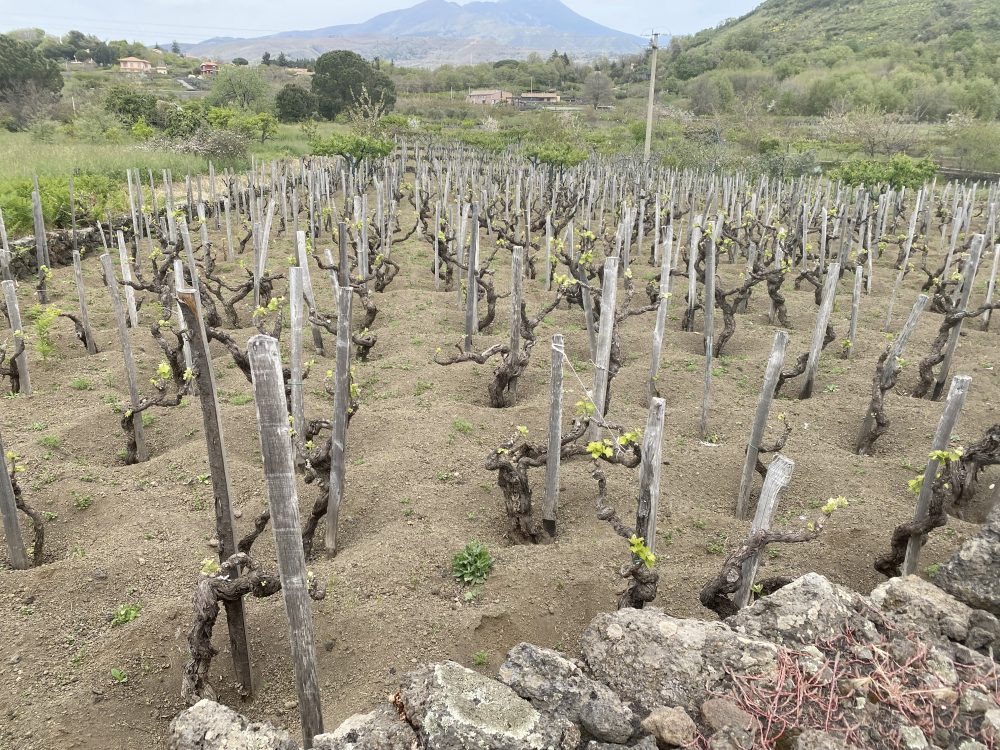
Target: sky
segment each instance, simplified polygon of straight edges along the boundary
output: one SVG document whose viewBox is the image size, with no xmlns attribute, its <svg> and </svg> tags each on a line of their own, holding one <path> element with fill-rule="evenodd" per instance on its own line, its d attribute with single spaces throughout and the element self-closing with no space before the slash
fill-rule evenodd
<svg viewBox="0 0 1000 750">
<path fill-rule="evenodd" d="M 348 2 L 344 0 L 277 2 L 273 0 L 34 0 L 0 0 L 0 31 L 26 27 L 39 27 L 58 35 L 75 28 L 105 38 L 125 38 L 149 43 L 194 42 L 217 36 L 252 37 L 292 30 L 305 30 L 341 24 L 362 22 L 377 14 L 414 5 L 418 0 L 368 0 L 364 2 Z M 637 35 L 647 36 L 651 31 L 674 35 L 692 33 L 748 11 L 758 4 L 759 0 L 603 0 L 562 0 L 573 10 L 601 24 Z"/>
</svg>

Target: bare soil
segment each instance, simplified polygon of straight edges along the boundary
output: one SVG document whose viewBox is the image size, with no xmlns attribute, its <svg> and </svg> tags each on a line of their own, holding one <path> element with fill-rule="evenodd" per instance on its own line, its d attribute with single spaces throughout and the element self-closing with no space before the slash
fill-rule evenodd
<svg viewBox="0 0 1000 750">
<path fill-rule="evenodd" d="M 378 295 L 377 342 L 370 362 L 354 365 L 363 402 L 350 427 L 340 555 L 328 560 L 322 549 L 322 524 L 310 569 L 329 585 L 327 600 L 313 604 L 326 728 L 393 693 L 399 677 L 419 662 L 450 659 L 472 666 L 476 652 L 486 653 L 485 671 L 495 671 L 510 646 L 522 640 L 574 653 L 581 632 L 595 614 L 615 606 L 627 547 L 593 512 L 595 486 L 585 461 L 564 466 L 557 541 L 537 546 L 509 546 L 500 492 L 482 460 L 522 425 L 543 442 L 548 413 L 549 335 L 562 332 L 575 375 L 567 370 L 567 413 L 592 379 L 581 311 L 562 307 L 546 320 L 513 409 L 489 409 L 485 392 L 493 366 L 433 364 L 434 351 L 461 341 L 464 316 L 453 292 L 434 291 L 430 244 L 416 237 L 393 250 L 403 270 L 385 294 Z M 126 467 L 117 456 L 125 441 L 113 406 L 128 400 L 120 349 L 107 294 L 99 278 L 96 247 L 85 258 L 91 315 L 101 353 L 88 357 L 64 319 L 57 324 L 55 356 L 44 362 L 31 351 L 32 396 L 5 398 L 0 416 L 4 445 L 23 457 L 27 470 L 19 476 L 28 503 L 55 516 L 47 525 L 45 565 L 28 571 L 0 570 L 0 749 L 165 747 L 168 721 L 184 707 L 179 695 L 193 591 L 203 559 L 216 557 L 211 493 L 198 399 L 175 409 L 154 409 L 146 431 L 152 459 Z M 857 345 L 850 361 L 838 357 L 848 327 L 850 276 L 845 277 L 832 323 L 839 337 L 823 355 L 814 398 L 799 402 L 794 380 L 772 410 L 770 435 L 777 435 L 780 411 L 794 428 L 784 452 L 796 462 L 795 475 L 778 508 L 779 522 L 793 529 L 816 517 L 828 498 L 844 495 L 850 505 L 830 516 L 818 541 L 779 548 L 766 558 L 760 575 L 819 573 L 865 594 L 883 579 L 871 567 L 895 525 L 911 517 L 914 499 L 906 482 L 922 470 L 943 404 L 908 397 L 921 358 L 936 332 L 942 316 L 926 312 L 904 356 L 910 363 L 886 402 L 892 425 L 870 458 L 851 453 L 867 401 L 875 362 L 887 341 L 880 329 L 892 281 L 891 250 L 876 266 L 873 297 L 864 297 Z M 711 423 L 720 443 L 706 445 L 698 437 L 702 371 L 701 334 L 678 331 L 685 280 L 676 280 L 660 380 L 667 403 L 659 529 L 660 606 L 676 617 L 709 617 L 697 594 L 748 528 L 732 517 L 744 449 L 775 327 L 767 323 L 768 299 L 760 286 L 716 370 Z M 216 629 L 212 678 L 222 701 L 250 716 L 298 730 L 283 604 L 277 596 L 245 603 L 256 690 L 247 702 L 235 694 L 223 613 Z M 213 349 L 240 535 L 266 504 L 251 386 L 222 349 Z M 974 379 L 955 440 L 968 444 L 998 420 L 998 326 L 986 333 L 975 320 L 965 326 L 953 369 Z M 611 419 L 626 426 L 642 427 L 653 316 L 628 319 L 622 330 L 627 363 L 614 382 Z M 488 582 L 472 595 L 450 576 L 450 556 L 473 538 L 487 544 L 497 562 Z M 785 284 L 792 324 L 788 361 L 807 349 L 815 317 L 812 289 L 794 291 Z M 157 312 L 147 303 L 133 337 L 141 383 L 146 384 L 162 358 L 147 329 Z M 922 567 L 945 560 L 976 527 L 953 518 L 924 548 Z M 625 519 L 633 517 L 639 472 L 610 471 L 610 499 Z M 307 416 L 325 416 L 332 408 L 320 382 L 333 356 L 319 356 L 306 387 Z M 59 269 L 52 283 L 54 302 L 71 311 L 76 304 L 71 269 Z M 510 303 L 501 299 L 495 325 L 476 341 L 484 347 L 506 337 Z M 910 275 L 896 305 L 897 328 L 917 293 L 917 275 Z M 128 602 L 142 606 L 137 620 L 117 627 L 110 623 L 116 608 Z M 271 241 L 274 265 L 291 253 L 291 236 L 281 233 Z M 270 530 L 257 541 L 254 554 L 274 570 Z M 334 309 L 325 275 L 313 271 L 321 309 Z M 538 280 L 527 282 L 529 315 L 547 298 Z M 315 499 L 317 489 L 300 483 L 299 498 L 305 515 Z M 509 253 L 502 252 L 497 287 L 509 288 Z M 742 267 L 721 264 L 724 285 L 733 285 Z M 31 282 L 20 284 L 22 312 L 34 302 Z M 543 495 L 544 471 L 532 474 L 538 503 Z M 249 327 L 234 333 L 241 343 L 256 331 Z M 979 279 L 973 300 L 982 300 L 985 278 Z M 113 668 L 128 675 L 123 684 L 111 677 Z M 635 265 L 636 280 L 652 268 Z M 987 473 L 982 492 L 998 477 Z"/>
</svg>

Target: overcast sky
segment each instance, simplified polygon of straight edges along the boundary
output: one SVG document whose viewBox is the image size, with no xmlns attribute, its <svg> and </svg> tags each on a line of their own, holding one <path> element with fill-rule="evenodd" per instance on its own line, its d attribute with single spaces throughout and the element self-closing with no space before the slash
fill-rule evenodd
<svg viewBox="0 0 1000 750">
<path fill-rule="evenodd" d="M 323 2 L 276 2 L 272 0 L 34 0 L 0 0 L 0 30 L 27 27 L 41 27 L 52 33 L 64 33 L 73 28 L 107 38 L 126 38 L 149 43 L 194 42 L 217 36 L 251 37 L 292 30 L 302 30 L 363 21 L 379 13 L 414 5 L 418 0 L 369 0 L 365 2 L 338 0 Z M 639 35 L 648 35 L 651 30 L 669 34 L 691 33 L 746 12 L 758 4 L 760 0 L 575 0 L 563 0 L 573 10 L 607 26 Z"/>
</svg>

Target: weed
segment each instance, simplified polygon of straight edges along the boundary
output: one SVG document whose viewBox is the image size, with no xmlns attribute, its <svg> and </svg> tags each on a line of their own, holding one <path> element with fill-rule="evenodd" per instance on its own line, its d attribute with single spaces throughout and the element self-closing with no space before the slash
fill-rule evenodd
<svg viewBox="0 0 1000 750">
<path fill-rule="evenodd" d="M 137 619 L 141 610 L 141 605 L 137 604 L 122 604 L 116 610 L 111 620 L 111 626 L 115 627 L 129 623 Z"/>
<path fill-rule="evenodd" d="M 122 670 L 116 667 L 110 670 L 111 677 L 119 684 L 124 684 L 128 682 L 128 677 L 126 673 Z"/>
<path fill-rule="evenodd" d="M 425 381 L 418 381 L 415 388 L 414 395 L 416 396 L 420 396 L 429 391 L 433 388 L 433 384 Z"/>
<path fill-rule="evenodd" d="M 34 422 L 30 425 L 30 429 L 34 431 L 41 431 L 47 429 L 47 424 L 42 422 Z"/>
<path fill-rule="evenodd" d="M 696 519 L 691 523 L 694 527 L 700 530 L 703 530 L 707 528 L 707 522 L 702 519 Z"/>
<path fill-rule="evenodd" d="M 473 662 L 474 666 L 483 666 L 487 664 L 488 658 L 488 654 L 485 650 L 481 650 L 476 652 L 473 656 Z"/>
<path fill-rule="evenodd" d="M 452 426 L 456 431 L 464 435 L 468 435 L 472 432 L 473 426 L 470 422 L 460 419 L 453 420 Z"/>
<path fill-rule="evenodd" d="M 154 424 L 156 419 L 155 415 L 151 414 L 147 412 L 143 412 L 141 415 L 142 425 L 145 427 L 149 427 Z"/>
<path fill-rule="evenodd" d="M 70 388 L 79 391 L 83 391 L 94 390 L 91 381 L 81 377 L 74 377 L 69 384 Z"/>
<path fill-rule="evenodd" d="M 463 584 L 480 584 L 485 582 L 493 567 L 493 560 L 486 546 L 477 541 L 471 541 L 461 550 L 453 556 L 451 565 L 453 576 Z"/>
<path fill-rule="evenodd" d="M 934 563 L 929 565 L 924 568 L 924 572 L 928 577 L 933 579 L 938 573 L 942 567 L 941 563 Z"/>
<path fill-rule="evenodd" d="M 42 514 L 45 520 L 49 521 L 53 521 L 57 519 L 58 515 L 50 511 L 42 511 Z"/>
<path fill-rule="evenodd" d="M 71 494 L 74 499 L 74 505 L 79 511 L 87 510 L 92 504 L 93 500 L 92 495 L 85 495 L 78 493 L 75 491 L 71 491 Z"/>
<path fill-rule="evenodd" d="M 56 449 L 60 447 L 61 443 L 61 439 L 56 436 L 44 436 L 38 441 L 41 446 L 50 449 Z"/>
<path fill-rule="evenodd" d="M 232 394 L 228 400 L 230 404 L 239 406 L 249 403 L 253 400 L 252 396 L 248 394 Z"/>
</svg>

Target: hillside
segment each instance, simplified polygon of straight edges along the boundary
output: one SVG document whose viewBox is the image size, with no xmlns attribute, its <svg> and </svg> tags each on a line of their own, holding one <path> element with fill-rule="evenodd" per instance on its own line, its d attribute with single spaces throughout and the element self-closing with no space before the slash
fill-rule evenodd
<svg viewBox="0 0 1000 750">
<path fill-rule="evenodd" d="M 661 57 L 665 89 L 710 96 L 710 110 L 724 106 L 727 99 L 759 93 L 771 102 L 771 112 L 800 115 L 823 115 L 833 106 L 870 106 L 939 122 L 954 112 L 969 111 L 982 118 L 994 119 L 1000 111 L 1000 4 L 993 0 L 766 0 L 754 12 L 698 34 L 672 40 L 668 54 Z"/>
<path fill-rule="evenodd" d="M 637 52 L 645 46 L 645 40 L 598 24 L 576 13 L 558 0 L 503 0 L 462 5 L 446 0 L 426 0 L 412 7 L 381 14 L 363 23 L 334 26 L 311 30 L 288 31 L 252 39 L 217 38 L 187 47 L 189 54 L 230 59 L 237 56 L 255 59 L 265 52 L 284 52 L 291 57 L 313 57 L 332 49 L 349 49 L 366 56 L 390 59 L 401 65 L 425 67 L 448 63 L 467 64 L 506 58 L 523 59 L 533 52 L 548 55 L 553 49 L 568 50 L 574 58 L 584 60 L 602 56 Z"/>
</svg>

